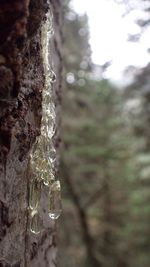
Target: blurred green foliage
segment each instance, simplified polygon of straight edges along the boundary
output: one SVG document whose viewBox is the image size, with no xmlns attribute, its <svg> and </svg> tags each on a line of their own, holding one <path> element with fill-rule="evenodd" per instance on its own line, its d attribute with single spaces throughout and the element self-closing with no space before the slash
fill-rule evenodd
<svg viewBox="0 0 150 267">
<path fill-rule="evenodd" d="M 103 72 L 98 80 L 94 73 L 95 66 L 91 62 L 90 53 L 90 48 L 88 43 L 89 35 L 87 15 L 79 16 L 69 7 L 69 1 L 66 1 L 64 8 L 64 74 L 63 111 L 62 130 L 63 145 L 61 157 L 60 172 L 63 178 L 62 182 L 63 186 L 63 214 L 60 225 L 59 252 L 60 267 L 74 267 L 78 266 L 87 267 L 150 267 L 150 229 L 149 225 L 150 221 L 150 209 L 149 205 L 150 195 L 150 169 L 149 165 L 150 161 L 150 145 L 148 148 L 149 134 L 148 126 L 149 120 L 149 115 L 147 111 L 149 105 L 148 98 L 140 94 L 132 93 L 132 98 L 129 90 L 120 90 L 111 85 L 109 81 L 103 78 Z M 129 105 L 131 101 L 136 100 L 138 94 L 138 105 Z M 140 89 L 144 85 L 140 85 Z"/>
</svg>

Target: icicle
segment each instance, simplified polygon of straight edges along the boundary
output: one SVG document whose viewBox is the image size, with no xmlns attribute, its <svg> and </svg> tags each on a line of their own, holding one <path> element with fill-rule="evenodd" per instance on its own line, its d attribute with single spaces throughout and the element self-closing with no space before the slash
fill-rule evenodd
<svg viewBox="0 0 150 267">
<path fill-rule="evenodd" d="M 54 181 L 50 188 L 49 196 L 48 211 L 49 217 L 54 220 L 58 219 L 60 216 L 62 211 L 61 198 L 61 190 L 60 181 L 56 180 L 58 181 Z"/>
</svg>

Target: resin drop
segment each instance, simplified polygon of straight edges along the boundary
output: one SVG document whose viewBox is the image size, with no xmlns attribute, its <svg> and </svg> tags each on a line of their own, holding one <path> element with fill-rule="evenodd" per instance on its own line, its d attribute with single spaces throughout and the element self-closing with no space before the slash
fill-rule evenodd
<svg viewBox="0 0 150 267">
<path fill-rule="evenodd" d="M 62 211 L 61 200 L 61 188 L 60 183 L 58 180 L 56 181 L 51 184 L 49 196 L 49 201 L 48 205 L 49 203 L 48 211 L 49 217 L 54 220 L 58 219 L 60 216 Z"/>
<path fill-rule="evenodd" d="M 37 183 L 39 182 L 35 180 L 31 182 L 30 187 L 29 203 L 29 206 L 31 210 L 35 210 L 37 209 L 39 204 L 41 191 L 41 187 L 39 183 Z"/>
<path fill-rule="evenodd" d="M 37 211 L 33 211 L 31 214 L 31 218 L 30 231 L 35 234 L 39 234 L 42 228 L 42 222 L 40 217 Z"/>
</svg>

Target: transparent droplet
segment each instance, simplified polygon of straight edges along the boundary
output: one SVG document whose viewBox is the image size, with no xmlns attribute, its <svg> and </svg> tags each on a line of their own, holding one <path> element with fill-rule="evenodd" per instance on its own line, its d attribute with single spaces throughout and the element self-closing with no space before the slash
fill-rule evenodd
<svg viewBox="0 0 150 267">
<path fill-rule="evenodd" d="M 29 208 L 32 210 L 36 210 L 38 207 L 40 199 L 41 191 L 41 187 L 40 183 L 36 180 L 33 180 L 30 185 L 29 200 Z"/>
<path fill-rule="evenodd" d="M 38 211 L 33 211 L 31 214 L 30 230 L 30 231 L 35 234 L 39 234 L 41 232 L 42 228 L 42 221 L 39 215 Z"/>
<path fill-rule="evenodd" d="M 50 82 L 52 83 L 56 82 L 56 75 L 52 69 L 49 74 Z"/>
<path fill-rule="evenodd" d="M 61 190 L 60 181 L 56 180 L 58 181 L 53 182 L 50 187 L 49 197 L 48 206 L 48 214 L 51 219 L 55 220 L 59 218 L 61 214 L 62 210 L 61 199 Z"/>
</svg>

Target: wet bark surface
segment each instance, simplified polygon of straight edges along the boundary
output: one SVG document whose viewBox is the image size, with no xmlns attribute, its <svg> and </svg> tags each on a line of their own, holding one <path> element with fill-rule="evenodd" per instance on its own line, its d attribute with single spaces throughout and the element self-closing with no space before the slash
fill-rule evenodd
<svg viewBox="0 0 150 267">
<path fill-rule="evenodd" d="M 41 27 L 42 23 L 45 19 L 45 15 L 48 9 L 47 1 L 43 0 L 35 1 L 37 0 L 1 0 L 0 3 L 0 267 L 43 267 L 56 265 L 56 254 L 57 250 L 56 242 L 55 225 L 48 220 L 45 210 L 45 195 L 41 201 L 41 213 L 43 217 L 44 227 L 41 233 L 37 236 L 32 235 L 29 230 L 28 197 L 28 189 L 31 176 L 29 169 L 29 158 L 30 150 L 36 138 L 40 133 L 40 127 L 42 112 L 42 92 L 44 84 L 43 64 L 41 54 Z M 59 110 L 61 95 L 60 97 L 61 73 L 61 57 L 60 48 L 61 44 L 60 23 L 60 1 L 51 1 L 54 17 L 55 36 L 52 41 L 53 45 L 53 50 L 51 54 L 57 75 L 57 81 L 54 86 L 55 96 L 55 102 Z M 59 139 L 57 133 L 56 144 L 58 147 Z"/>
</svg>

